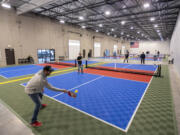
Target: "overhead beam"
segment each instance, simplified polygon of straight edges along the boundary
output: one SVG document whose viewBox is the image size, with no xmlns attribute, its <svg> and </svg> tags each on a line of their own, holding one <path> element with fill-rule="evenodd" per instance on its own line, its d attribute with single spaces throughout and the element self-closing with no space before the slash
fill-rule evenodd
<svg viewBox="0 0 180 135">
<path fill-rule="evenodd" d="M 44 5 L 52 2 L 54 0 L 30 0 L 30 1 L 24 4 L 17 8 L 17 12 L 15 12 L 19 15 L 32 11 L 34 9 Z"/>
</svg>

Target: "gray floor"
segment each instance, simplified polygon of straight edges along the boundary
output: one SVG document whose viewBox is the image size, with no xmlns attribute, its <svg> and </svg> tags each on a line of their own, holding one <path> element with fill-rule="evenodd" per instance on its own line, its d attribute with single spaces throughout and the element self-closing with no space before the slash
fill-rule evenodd
<svg viewBox="0 0 180 135">
<path fill-rule="evenodd" d="M 31 130 L 31 129 L 26 126 L 11 110 L 10 112 L 10 108 L 8 108 L 1 100 L 0 105 L 0 135 L 34 135 Z"/>
<path fill-rule="evenodd" d="M 15 112 L 10 111 L 10 110 L 1 100 L 0 105 L 0 135 L 33 135 L 33 134 L 30 128 L 27 127 L 14 113 Z M 179 77 L 173 65 L 169 65 L 170 76 L 171 80 L 172 94 L 174 98 L 175 114 L 176 112 L 177 125 L 179 132 L 178 131 L 179 135 L 180 135 L 180 101 L 179 103 L 180 95 L 180 75 Z"/>
</svg>

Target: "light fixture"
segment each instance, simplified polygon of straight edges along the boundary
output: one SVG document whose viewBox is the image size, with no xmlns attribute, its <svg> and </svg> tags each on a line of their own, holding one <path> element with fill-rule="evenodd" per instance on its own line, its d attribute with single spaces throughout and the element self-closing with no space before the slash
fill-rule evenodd
<svg viewBox="0 0 180 135">
<path fill-rule="evenodd" d="M 134 29 L 134 27 L 129 28 L 132 29 Z"/>
<path fill-rule="evenodd" d="M 139 30 L 137 33 L 140 34 Z"/>
<path fill-rule="evenodd" d="M 103 27 L 103 25 L 101 24 L 99 24 L 99 27 Z"/>
<path fill-rule="evenodd" d="M 125 6 L 124 4 L 123 9 L 127 7 Z"/>
<path fill-rule="evenodd" d="M 60 20 L 60 23 L 64 24 L 66 22 L 64 20 Z"/>
<path fill-rule="evenodd" d="M 158 34 L 160 31 L 161 30 L 157 30 Z"/>
<path fill-rule="evenodd" d="M 124 35 L 124 32 L 121 32 L 121 35 Z"/>
<path fill-rule="evenodd" d="M 111 30 L 112 31 L 114 31 L 113 27 Z"/>
<path fill-rule="evenodd" d="M 156 28 L 159 26 L 156 24 L 153 26 Z"/>
<path fill-rule="evenodd" d="M 150 21 L 155 21 L 155 19 L 156 18 L 152 17 L 151 16 Z"/>
<path fill-rule="evenodd" d="M 125 21 L 121 21 L 121 23 L 123 26 L 126 22 Z"/>
<path fill-rule="evenodd" d="M 96 30 L 96 32 L 99 32 L 99 30 Z"/>
<path fill-rule="evenodd" d="M 84 17 L 83 16 L 79 16 L 79 20 L 84 20 Z"/>
<path fill-rule="evenodd" d="M 129 35 L 126 36 L 129 37 Z"/>
<path fill-rule="evenodd" d="M 143 6 L 145 7 L 143 8 L 147 8 L 151 6 L 150 5 L 149 3 L 145 3 Z"/>
<path fill-rule="evenodd" d="M 144 36 L 143 32 L 141 35 L 142 36 Z"/>
<path fill-rule="evenodd" d="M 105 14 L 106 16 L 107 14 L 107 16 L 111 14 L 111 12 L 110 11 L 106 11 Z"/>
<path fill-rule="evenodd" d="M 7 3 L 1 3 L 1 5 L 2 7 L 10 9 L 11 7 L 11 5 Z"/>
<path fill-rule="evenodd" d="M 85 27 L 87 26 L 82 26 L 83 29 L 87 28 Z"/>
</svg>

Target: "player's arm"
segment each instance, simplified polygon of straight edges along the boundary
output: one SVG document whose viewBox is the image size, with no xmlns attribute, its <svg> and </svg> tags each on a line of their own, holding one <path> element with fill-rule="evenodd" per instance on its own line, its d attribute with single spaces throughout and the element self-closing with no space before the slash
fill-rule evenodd
<svg viewBox="0 0 180 135">
<path fill-rule="evenodd" d="M 45 87 L 54 91 L 59 91 L 57 92 L 61 91 L 60 92 L 68 93 L 68 90 L 64 89 L 61 89 L 54 87 L 46 81 L 45 82 Z"/>
</svg>

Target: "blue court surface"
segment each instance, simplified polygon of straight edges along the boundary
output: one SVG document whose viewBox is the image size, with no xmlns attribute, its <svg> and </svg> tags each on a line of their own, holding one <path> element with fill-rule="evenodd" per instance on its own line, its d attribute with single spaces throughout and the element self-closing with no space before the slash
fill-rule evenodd
<svg viewBox="0 0 180 135">
<path fill-rule="evenodd" d="M 75 63 L 75 60 L 70 60 L 66 61 L 62 61 L 62 62 L 67 63 Z M 88 65 L 89 64 L 99 63 L 97 61 L 88 61 Z M 86 61 L 87 60 L 82 60 L 82 64 L 85 65 Z"/>
<path fill-rule="evenodd" d="M 154 61 L 154 59 L 152 58 L 145 58 L 145 60 L 152 61 Z M 130 58 L 130 60 L 139 60 L 140 62 L 140 58 Z M 163 61 L 162 60 L 162 59 L 160 58 L 155 61 Z"/>
<path fill-rule="evenodd" d="M 157 67 L 156 65 L 148 65 L 136 64 L 132 64 L 118 63 L 107 63 L 109 64 L 104 64 L 100 66 L 107 67 L 111 67 L 116 68 L 114 67 L 119 68 L 124 68 L 128 69 L 141 70 L 150 71 L 154 71 L 158 68 Z"/>
<path fill-rule="evenodd" d="M 141 82 L 121 79 L 119 78 L 108 77 L 92 74 L 83 73 L 85 74 L 79 74 L 76 72 L 72 72 L 61 75 L 50 77 L 48 79 L 49 83 L 56 87 L 60 88 L 64 88 L 69 90 L 74 91 L 78 89 L 77 97 L 75 98 L 69 97 L 68 95 L 61 92 L 56 92 L 46 89 L 45 90 L 45 94 L 55 100 L 71 107 L 92 117 L 112 126 L 124 131 L 127 131 L 130 125 L 134 115 L 146 90 L 148 83 Z M 22 84 L 25 85 L 27 84 Z"/>
<path fill-rule="evenodd" d="M 6 78 L 18 77 L 21 76 L 26 75 L 33 74 L 37 72 L 43 68 L 43 66 L 35 65 L 24 65 L 20 66 L 6 67 L 0 68 L 0 75 Z M 55 67 L 54 69 L 56 70 Z"/>
</svg>

